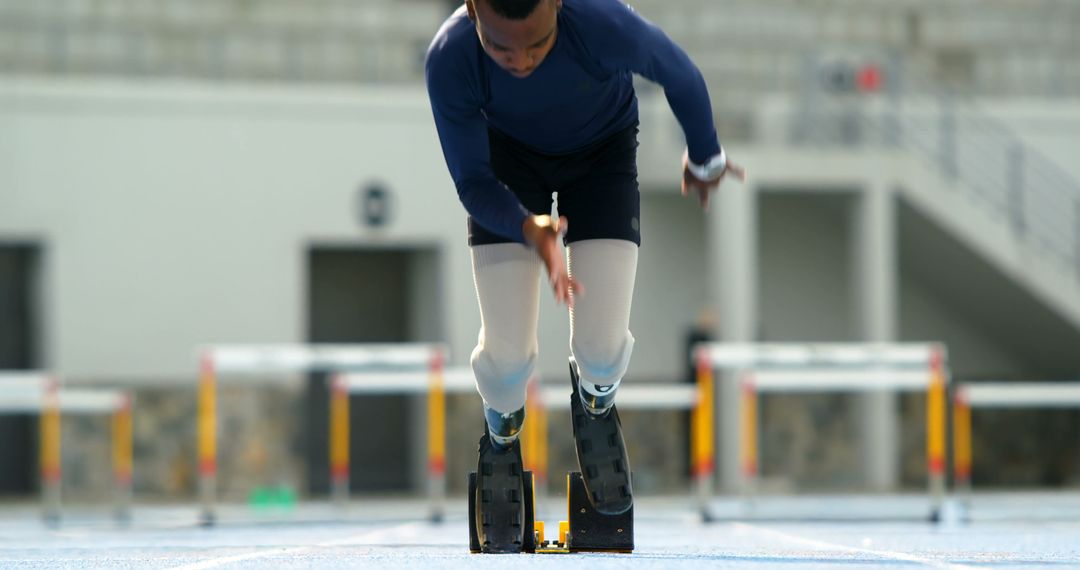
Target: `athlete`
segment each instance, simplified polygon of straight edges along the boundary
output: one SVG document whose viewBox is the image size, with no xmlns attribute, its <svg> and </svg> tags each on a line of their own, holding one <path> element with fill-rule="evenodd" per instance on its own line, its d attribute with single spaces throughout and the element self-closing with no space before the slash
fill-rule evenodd
<svg viewBox="0 0 1080 570">
<path fill-rule="evenodd" d="M 446 163 L 468 216 L 469 242 L 482 325 L 471 363 L 483 402 L 487 431 L 480 440 L 475 501 L 477 533 L 483 552 L 518 552 L 522 549 L 523 487 L 518 436 L 524 422 L 526 385 L 536 366 L 538 308 L 541 271 L 545 269 L 556 301 L 569 307 L 573 428 L 579 465 L 594 508 L 602 514 L 627 513 L 633 501 L 628 460 L 614 400 L 620 382 L 627 370 L 634 342 L 628 325 L 640 242 L 640 204 L 636 162 L 638 110 L 632 77 L 635 73 L 661 85 L 687 140 L 682 179 L 683 195 L 695 194 L 704 208 L 727 172 L 745 180 L 745 171 L 728 161 L 716 135 L 709 96 L 702 75 L 681 48 L 620 0 L 467 0 L 441 27 L 428 50 L 425 66 L 428 92 Z M 556 193 L 558 217 L 550 216 Z M 568 249 L 565 264 L 559 241 Z"/>
</svg>

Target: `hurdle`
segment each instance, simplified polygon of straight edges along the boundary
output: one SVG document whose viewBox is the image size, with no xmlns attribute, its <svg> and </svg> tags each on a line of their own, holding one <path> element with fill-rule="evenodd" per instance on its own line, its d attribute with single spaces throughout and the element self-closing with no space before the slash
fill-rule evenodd
<svg viewBox="0 0 1080 570">
<path fill-rule="evenodd" d="M 712 373 L 705 373 L 696 385 L 677 383 L 643 383 L 623 382 L 615 400 L 619 410 L 689 410 L 693 413 L 692 434 L 694 445 L 691 460 L 702 516 L 706 516 L 706 505 L 714 460 L 711 420 L 713 416 L 711 398 L 702 397 L 703 387 L 712 383 Z M 475 382 L 470 368 L 451 368 L 440 374 L 425 375 L 407 371 L 346 373 L 338 374 L 335 383 L 350 394 L 383 394 L 428 393 L 429 408 L 428 421 L 428 464 L 445 464 L 445 411 L 442 405 L 432 406 L 430 402 L 441 402 L 446 393 L 475 393 Z M 547 414 L 552 410 L 570 410 L 570 386 L 546 386 L 535 377 L 529 381 L 525 427 L 521 435 L 524 468 L 534 473 L 540 494 L 546 489 L 549 444 Z M 431 493 L 433 515 L 441 512 L 442 494 Z"/>
<path fill-rule="evenodd" d="M 699 376 L 706 367 L 734 372 L 740 387 L 739 422 L 740 437 L 739 456 L 744 495 L 749 505 L 757 490 L 759 473 L 760 421 L 758 416 L 759 396 L 766 393 L 853 393 L 889 390 L 927 393 L 927 462 L 928 490 L 931 501 L 930 520 L 939 520 L 945 500 L 946 489 L 945 472 L 947 386 L 949 379 L 945 346 L 937 343 L 838 343 L 812 344 L 777 343 L 705 343 L 697 345 Z"/>
<path fill-rule="evenodd" d="M 58 525 L 61 518 L 62 450 L 61 414 L 81 415 L 111 414 L 111 435 L 114 488 L 114 516 L 121 524 L 130 520 L 133 463 L 132 458 L 133 437 L 132 432 L 132 395 L 118 390 L 62 388 L 57 376 L 44 372 L 0 372 L 0 412 L 9 414 L 26 413 L 39 415 L 39 449 L 43 520 L 49 525 Z"/>
<path fill-rule="evenodd" d="M 199 361 L 197 439 L 200 502 L 202 506 L 199 521 L 202 526 L 212 526 L 216 523 L 217 465 L 217 386 L 220 378 L 259 375 L 281 375 L 325 372 L 332 375 L 345 371 L 441 370 L 447 350 L 442 345 L 421 343 L 381 344 L 372 343 L 340 345 L 331 344 L 315 345 L 214 345 L 201 347 L 197 352 Z M 334 463 L 331 472 L 333 492 L 339 496 L 348 484 L 348 430 L 339 432 L 348 422 L 347 396 L 342 406 L 342 389 L 332 380 L 330 385 L 331 399 L 331 459 Z"/>
<path fill-rule="evenodd" d="M 436 352 L 432 357 L 427 371 L 423 373 L 403 369 L 368 372 L 342 372 L 334 374 L 333 383 L 335 387 L 331 405 L 331 470 L 335 477 L 336 501 L 340 504 L 347 502 L 349 493 L 348 485 L 351 460 L 349 452 L 349 395 L 404 395 L 408 394 L 425 395 L 427 400 L 427 454 L 428 493 L 430 504 L 429 521 L 441 522 L 445 515 L 446 469 L 446 425 L 445 399 L 446 393 L 462 393 L 475 390 L 471 369 L 462 368 L 446 370 L 443 352 Z"/>
<path fill-rule="evenodd" d="M 953 464 L 954 484 L 961 497 L 965 518 L 970 515 L 972 496 L 973 455 L 972 448 L 972 413 L 974 409 L 1021 409 L 1044 408 L 1069 409 L 1080 408 L 1080 381 L 1060 381 L 1056 382 L 1036 381 L 1028 382 L 982 381 L 959 383 L 954 391 L 953 408 L 954 459 Z"/>
</svg>

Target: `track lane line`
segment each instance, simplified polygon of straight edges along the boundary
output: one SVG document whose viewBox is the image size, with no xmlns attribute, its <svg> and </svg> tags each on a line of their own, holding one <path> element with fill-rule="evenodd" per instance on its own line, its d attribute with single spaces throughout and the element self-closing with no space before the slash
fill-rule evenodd
<svg viewBox="0 0 1080 570">
<path fill-rule="evenodd" d="M 772 536 L 794 543 L 821 550 L 834 551 L 871 555 L 881 558 L 921 564 L 944 570 L 975 570 L 983 567 L 952 563 L 901 552 L 854 547 L 809 538 L 777 530 L 744 523 L 734 523 L 735 528 L 737 528 Z"/>
<path fill-rule="evenodd" d="M 282 549 L 276 548 L 265 548 L 242 554 L 214 558 L 194 563 L 171 567 L 170 570 L 205 570 L 234 563 L 265 558 L 299 554 L 322 548 L 329 548 L 359 544 L 367 544 L 383 535 L 389 536 L 410 528 L 426 525 L 428 523 L 410 522 L 393 527 L 370 531 L 350 536 L 303 546 L 296 546 Z"/>
</svg>

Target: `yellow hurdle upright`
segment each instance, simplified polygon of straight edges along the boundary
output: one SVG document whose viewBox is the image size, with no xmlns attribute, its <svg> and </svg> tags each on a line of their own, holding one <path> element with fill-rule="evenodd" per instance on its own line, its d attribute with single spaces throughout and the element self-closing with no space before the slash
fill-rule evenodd
<svg viewBox="0 0 1080 570">
<path fill-rule="evenodd" d="M 334 501 L 340 507 L 346 507 L 349 497 L 350 461 L 350 443 L 349 424 L 350 420 L 349 397 L 349 391 L 344 377 L 339 374 L 334 374 L 331 379 L 330 428 L 330 462 L 332 493 Z"/>
<path fill-rule="evenodd" d="M 62 470 L 61 449 L 61 417 L 59 383 L 56 378 L 49 376 L 43 387 L 43 407 L 40 417 L 40 462 L 44 510 L 43 515 L 46 522 L 52 524 L 59 523 L 60 511 Z"/>
<path fill-rule="evenodd" d="M 703 517 L 708 519 L 708 500 L 712 492 L 713 475 L 715 470 L 715 396 L 714 375 L 707 349 L 699 348 L 695 354 L 697 399 L 691 411 L 691 449 L 690 466 L 696 489 L 700 509 Z"/>
<path fill-rule="evenodd" d="M 444 518 L 444 501 L 446 489 L 446 415 L 444 370 L 445 364 L 445 357 L 441 349 L 436 349 L 429 364 L 428 421 L 428 457 L 429 491 L 431 498 L 432 509 L 430 520 L 437 522 Z"/>
<path fill-rule="evenodd" d="M 197 422 L 198 432 L 199 485 L 203 509 L 200 518 L 200 523 L 205 526 L 213 525 L 215 521 L 214 502 L 216 490 L 217 455 L 216 437 L 217 421 L 217 396 L 215 367 L 211 355 L 208 353 L 203 355 L 200 364 L 200 374 L 198 394 L 198 417 Z"/>
<path fill-rule="evenodd" d="M 548 430 L 547 408 L 542 396 L 542 392 L 538 378 L 535 383 L 536 395 L 535 399 L 538 412 L 532 425 L 536 432 L 536 456 L 534 462 L 534 473 L 538 482 L 538 488 L 546 494 L 548 478 L 548 445 L 549 441 Z"/>
<path fill-rule="evenodd" d="M 946 407 L 946 384 L 947 380 L 944 370 L 944 355 L 940 349 L 935 349 L 930 357 L 931 375 L 927 398 L 927 455 L 928 475 L 932 499 L 937 506 L 941 506 L 943 502 L 945 493 Z"/>
<path fill-rule="evenodd" d="M 132 415 L 133 403 L 131 393 L 125 393 L 112 417 L 112 443 L 115 489 L 117 506 L 115 516 L 119 521 L 127 521 L 130 517 L 130 507 L 132 492 L 133 466 L 133 434 Z"/>
<path fill-rule="evenodd" d="M 536 494 L 544 495 L 546 491 L 548 442 L 546 409 L 539 380 L 535 375 L 527 384 L 527 390 L 525 424 L 521 435 L 524 469 L 533 473 Z"/>
<path fill-rule="evenodd" d="M 956 488 L 964 495 L 967 501 L 971 488 L 972 466 L 972 438 L 971 409 L 966 388 L 959 386 L 955 392 L 953 413 L 954 439 L 954 480 Z"/>
</svg>

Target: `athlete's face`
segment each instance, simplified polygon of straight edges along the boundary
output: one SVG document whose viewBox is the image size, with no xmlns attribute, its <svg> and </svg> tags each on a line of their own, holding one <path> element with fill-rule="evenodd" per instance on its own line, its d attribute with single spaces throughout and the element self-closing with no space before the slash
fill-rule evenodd
<svg viewBox="0 0 1080 570">
<path fill-rule="evenodd" d="M 486 53 L 501 67 L 516 77 L 521 78 L 529 76 L 541 63 L 553 47 L 557 32 L 557 14 L 562 4 L 562 0 L 542 0 L 528 17 L 518 20 L 507 19 L 497 14 L 488 4 L 488 0 L 466 0 L 470 19 L 475 23 L 480 41 Z"/>
</svg>

